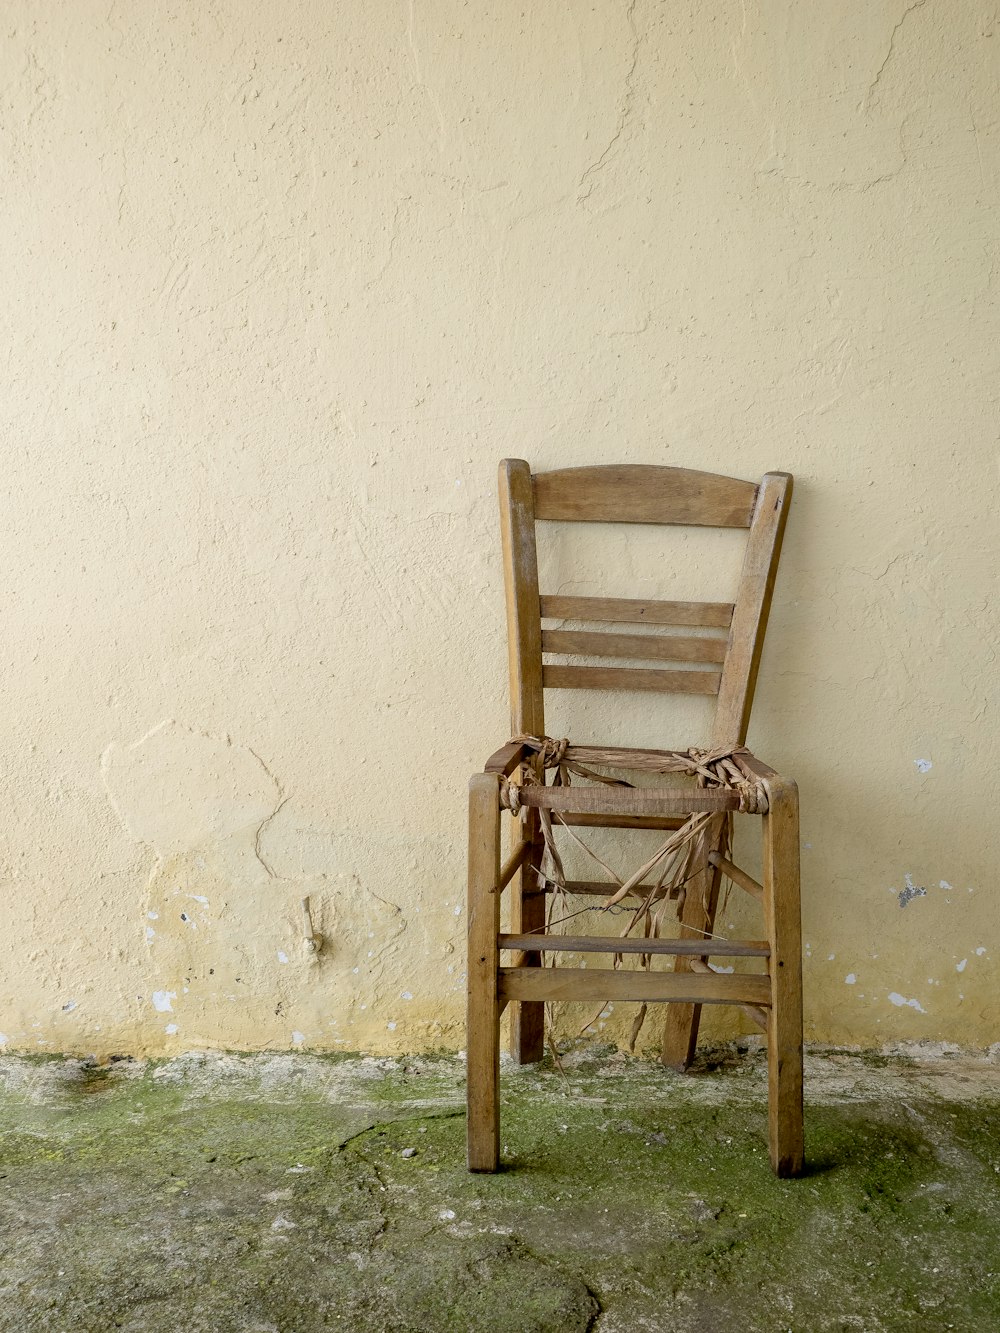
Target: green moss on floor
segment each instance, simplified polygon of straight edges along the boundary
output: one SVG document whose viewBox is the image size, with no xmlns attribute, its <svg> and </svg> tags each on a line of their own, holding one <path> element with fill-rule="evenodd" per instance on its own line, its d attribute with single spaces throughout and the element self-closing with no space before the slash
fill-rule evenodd
<svg viewBox="0 0 1000 1333">
<path fill-rule="evenodd" d="M 293 1056 L 189 1057 L 162 1064 L 0 1061 L 0 1329 L 260 1333 L 337 1329 L 390 1331 L 693 1330 L 977 1330 L 1000 1328 L 1000 1091 L 996 1064 L 957 1057 L 864 1061 L 853 1054 L 825 1050 L 810 1059 L 806 1178 L 779 1183 L 767 1167 L 763 1060 L 758 1052 L 727 1049 L 704 1056 L 693 1076 L 678 1076 L 607 1051 L 583 1051 L 564 1075 L 546 1066 L 504 1072 L 504 1170 L 496 1176 L 469 1175 L 464 1168 L 463 1069 L 454 1058 L 389 1061 Z"/>
</svg>

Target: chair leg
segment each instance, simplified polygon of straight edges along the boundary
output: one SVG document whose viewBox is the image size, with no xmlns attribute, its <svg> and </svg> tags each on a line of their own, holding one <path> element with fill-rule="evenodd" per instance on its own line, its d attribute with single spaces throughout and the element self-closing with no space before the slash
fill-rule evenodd
<svg viewBox="0 0 1000 1333">
<path fill-rule="evenodd" d="M 801 1175 L 804 1159 L 803 1104 L 803 1044 L 799 870 L 798 793 L 794 783 L 784 782 L 768 788 L 769 812 L 763 819 L 763 852 L 764 904 L 771 955 L 772 998 L 768 1023 L 769 1148 L 773 1170 L 780 1178 Z"/>
<path fill-rule="evenodd" d="M 703 938 L 713 930 L 722 873 L 707 864 L 708 850 L 719 848 L 723 838 L 726 816 L 720 816 L 709 823 L 705 846 L 705 862 L 703 867 L 686 885 L 684 902 L 680 918 L 680 939 Z M 661 1059 L 664 1065 L 679 1072 L 686 1070 L 695 1054 L 702 1006 L 678 1002 L 667 1005 L 662 1044 Z M 690 958 L 678 956 L 675 961 L 675 971 L 691 971 Z"/>
<path fill-rule="evenodd" d="M 467 1163 L 469 1171 L 497 1171 L 499 1164 L 499 1010 L 497 990 L 499 956 L 498 941 L 500 922 L 500 821 L 499 778 L 494 774 L 475 774 L 470 783 L 469 800 L 467 1004 Z"/>
<path fill-rule="evenodd" d="M 530 858 L 519 871 L 512 886 L 511 919 L 511 933 L 526 934 L 544 930 L 546 918 L 546 895 L 537 892 L 537 868 L 541 854 L 537 812 L 529 809 L 522 814 L 522 837 L 531 839 L 534 844 Z M 541 1059 L 544 1052 L 544 1003 L 520 1001 L 510 1004 L 510 1050 L 513 1060 L 519 1064 L 532 1063 Z M 540 966 L 543 959 L 541 954 L 526 954 L 521 957 L 521 966 Z"/>
</svg>

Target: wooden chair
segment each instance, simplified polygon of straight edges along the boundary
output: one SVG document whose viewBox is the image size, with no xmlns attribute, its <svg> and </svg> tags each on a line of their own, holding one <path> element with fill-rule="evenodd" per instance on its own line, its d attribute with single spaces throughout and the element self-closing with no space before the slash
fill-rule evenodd
<svg viewBox="0 0 1000 1333">
<path fill-rule="evenodd" d="M 694 1054 L 702 1004 L 740 1004 L 767 1031 L 770 1158 L 777 1176 L 795 1176 L 803 1166 L 801 974 L 797 787 L 743 749 L 792 484 L 789 474 L 768 472 L 759 483 L 675 468 L 638 465 L 572 468 L 533 475 L 523 460 L 505 460 L 500 467 L 500 502 L 507 608 L 513 740 L 496 752 L 470 784 L 469 840 L 467 1077 L 469 1170 L 496 1171 L 499 1165 L 499 1049 L 501 1013 L 512 1004 L 511 1053 L 521 1063 L 542 1058 L 545 1002 L 552 1000 L 669 1002 L 663 1044 L 663 1063 L 683 1070 Z M 673 691 L 718 695 L 711 745 L 736 778 L 734 785 L 668 786 L 545 785 L 542 767 L 545 731 L 543 695 L 546 688 Z M 549 819 L 571 826 L 674 830 L 699 811 L 704 815 L 699 862 L 686 877 L 678 940 L 560 935 L 546 930 L 546 895 L 553 887 L 540 873 Z M 734 604 L 539 595 L 535 525 L 539 522 L 637 523 L 748 529 L 742 572 Z M 763 907 L 766 939 L 756 941 L 711 940 L 722 877 L 756 897 Z M 731 822 L 750 790 L 762 810 L 763 884 L 729 860 Z M 572 746 L 563 757 L 581 763 L 660 772 L 678 768 L 677 752 Z M 648 970 L 541 966 L 546 954 L 562 951 L 644 954 Z M 655 661 L 654 668 L 552 664 L 542 658 L 563 655 Z M 707 966 L 709 958 L 762 960 L 765 972 L 721 974 Z M 511 852 L 501 865 L 501 818 L 504 805 L 517 811 Z M 543 627 L 545 621 L 632 625 L 631 633 Z M 616 886 L 569 881 L 568 893 L 608 893 Z M 510 933 L 501 933 L 501 894 L 510 893 Z M 652 969 L 648 959 L 673 956 L 673 971 Z M 634 632 L 638 623 L 667 631 Z"/>
</svg>

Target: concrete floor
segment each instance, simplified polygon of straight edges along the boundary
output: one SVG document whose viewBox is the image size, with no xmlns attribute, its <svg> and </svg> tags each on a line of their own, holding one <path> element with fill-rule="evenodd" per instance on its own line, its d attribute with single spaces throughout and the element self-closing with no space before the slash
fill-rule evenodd
<svg viewBox="0 0 1000 1333">
<path fill-rule="evenodd" d="M 672 1075 L 644 1061 L 586 1047 L 567 1059 L 564 1074 L 544 1066 L 505 1070 L 503 1139 L 507 1169 L 496 1177 L 469 1176 L 464 1170 L 463 1065 L 452 1057 L 386 1060 L 297 1056 L 190 1056 L 159 1063 L 0 1060 L 0 1329 L 148 1333 L 288 1333 L 332 1329 L 428 1332 L 568 1330 L 864 1331 L 1000 1330 L 1000 1060 L 924 1048 L 886 1057 L 815 1051 L 808 1061 L 807 1177 L 777 1183 L 766 1165 L 764 1058 L 755 1048 L 711 1052 L 688 1077 Z"/>
</svg>

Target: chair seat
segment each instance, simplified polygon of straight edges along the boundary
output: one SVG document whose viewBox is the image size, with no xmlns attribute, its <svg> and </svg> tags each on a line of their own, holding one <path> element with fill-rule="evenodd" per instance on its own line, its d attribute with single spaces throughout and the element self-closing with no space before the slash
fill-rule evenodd
<svg viewBox="0 0 1000 1333">
<path fill-rule="evenodd" d="M 733 790 L 679 787 L 643 788 L 600 786 L 547 786 L 532 784 L 520 788 L 520 805 L 571 814 L 602 813 L 640 815 L 738 812 L 741 808 L 741 794 Z"/>
<path fill-rule="evenodd" d="M 734 812 L 765 813 L 767 808 L 766 777 L 771 771 L 742 746 L 709 750 L 667 750 L 569 744 L 548 740 L 516 738 L 492 757 L 485 769 L 507 775 L 538 753 L 544 743 L 544 766 L 562 769 L 566 780 L 549 785 L 530 781 L 516 787 L 515 806 L 528 806 L 570 815 L 611 814 L 622 816 L 666 816 Z M 598 778 L 591 765 L 621 773 L 644 773 L 688 780 L 646 788 L 597 780 L 590 785 L 571 784 L 572 774 L 585 778 Z"/>
</svg>

